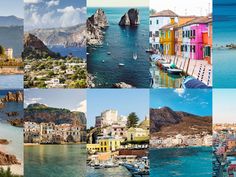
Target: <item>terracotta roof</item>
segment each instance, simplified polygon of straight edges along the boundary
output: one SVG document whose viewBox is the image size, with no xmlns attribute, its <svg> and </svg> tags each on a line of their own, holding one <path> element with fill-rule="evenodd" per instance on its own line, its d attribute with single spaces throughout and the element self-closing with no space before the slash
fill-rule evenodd
<svg viewBox="0 0 236 177">
<path fill-rule="evenodd" d="M 211 18 L 207 17 L 196 17 L 195 19 L 191 20 L 186 23 L 180 26 L 186 26 L 194 24 L 203 24 L 206 23 L 204 24 L 209 23 L 213 20 Z"/>
<path fill-rule="evenodd" d="M 166 29 L 173 28 L 177 26 L 177 25 L 176 21 L 174 24 L 170 24 L 170 23 L 160 28 L 161 30 Z"/>
<path fill-rule="evenodd" d="M 153 17 L 178 17 L 178 15 L 172 11 L 170 10 L 165 10 L 158 12 L 150 16 Z"/>
</svg>

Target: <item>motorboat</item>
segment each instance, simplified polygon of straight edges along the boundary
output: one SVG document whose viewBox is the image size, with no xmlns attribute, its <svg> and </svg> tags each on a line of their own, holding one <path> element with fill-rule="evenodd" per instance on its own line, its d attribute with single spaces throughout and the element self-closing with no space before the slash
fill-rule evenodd
<svg viewBox="0 0 236 177">
<path fill-rule="evenodd" d="M 169 74 L 178 75 L 182 73 L 182 71 L 183 70 L 174 68 L 170 68 L 168 69 L 167 70 L 167 71 Z"/>
<path fill-rule="evenodd" d="M 117 65 L 121 66 L 125 66 L 125 64 L 124 63 L 120 63 Z"/>
</svg>

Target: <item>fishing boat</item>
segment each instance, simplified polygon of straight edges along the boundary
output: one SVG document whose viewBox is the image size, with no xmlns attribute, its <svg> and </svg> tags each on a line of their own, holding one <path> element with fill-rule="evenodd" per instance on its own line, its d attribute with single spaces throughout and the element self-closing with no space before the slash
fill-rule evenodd
<svg viewBox="0 0 236 177">
<path fill-rule="evenodd" d="M 125 64 L 121 63 L 119 63 L 118 66 L 125 66 Z"/>
<path fill-rule="evenodd" d="M 178 75 L 182 73 L 182 71 L 183 70 L 174 68 L 170 68 L 168 69 L 167 70 L 167 71 L 169 74 Z"/>
<path fill-rule="evenodd" d="M 182 82 L 182 86 L 184 89 L 201 88 L 211 88 L 199 80 L 191 76 L 187 76 Z"/>
</svg>

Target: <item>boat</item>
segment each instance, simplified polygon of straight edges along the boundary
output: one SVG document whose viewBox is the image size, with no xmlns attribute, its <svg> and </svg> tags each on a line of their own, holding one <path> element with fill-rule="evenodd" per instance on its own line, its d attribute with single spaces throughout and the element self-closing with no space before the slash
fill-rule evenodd
<svg viewBox="0 0 236 177">
<path fill-rule="evenodd" d="M 117 64 L 120 66 L 124 66 L 126 64 L 121 63 Z"/>
<path fill-rule="evenodd" d="M 95 168 L 93 169 L 101 169 L 105 167 L 99 164 L 95 164 L 93 167 Z"/>
<path fill-rule="evenodd" d="M 150 60 L 154 62 L 158 62 L 157 61 L 162 59 L 160 55 L 156 54 L 154 54 L 150 56 Z"/>
<path fill-rule="evenodd" d="M 104 61 L 106 60 L 102 60 L 102 63 L 106 62 Z"/>
<path fill-rule="evenodd" d="M 134 53 L 133 54 L 133 59 L 136 60 L 137 60 L 138 56 L 136 52 Z"/>
<path fill-rule="evenodd" d="M 172 68 L 174 69 L 170 68 L 168 69 L 167 70 L 167 71 L 169 74 L 178 75 L 182 73 L 182 70 L 180 69 Z"/>
<path fill-rule="evenodd" d="M 171 64 L 165 63 L 163 65 L 162 63 L 162 68 L 166 73 L 167 71 L 167 70 L 171 68 Z"/>
<path fill-rule="evenodd" d="M 86 55 L 89 55 L 91 53 L 86 53 Z"/>
<path fill-rule="evenodd" d="M 192 88 L 190 89 L 197 88 L 211 88 L 199 80 L 191 76 L 187 76 L 182 82 L 182 86 L 184 89 L 188 89 Z"/>
<path fill-rule="evenodd" d="M 111 55 L 111 52 L 107 52 L 108 55 Z"/>
</svg>

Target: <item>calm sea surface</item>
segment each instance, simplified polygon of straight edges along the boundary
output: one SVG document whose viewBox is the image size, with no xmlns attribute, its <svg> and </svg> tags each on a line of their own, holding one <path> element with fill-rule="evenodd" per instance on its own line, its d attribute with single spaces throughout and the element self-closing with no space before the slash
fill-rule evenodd
<svg viewBox="0 0 236 177">
<path fill-rule="evenodd" d="M 214 6 L 213 17 L 214 21 L 213 25 L 214 31 L 213 40 L 213 44 L 215 47 L 219 47 L 219 46 L 233 43 L 236 44 L 236 13 L 235 8 L 236 10 L 236 5 L 234 0 L 214 0 Z M 236 50 L 224 49 L 214 49 L 213 52 L 213 67 L 214 87 L 219 88 L 231 88 L 236 87 Z"/>
<path fill-rule="evenodd" d="M 16 88 L 19 89 L 23 88 L 24 83 L 23 82 L 23 75 L 0 75 L 0 89 L 12 89 Z"/>
<path fill-rule="evenodd" d="M 66 48 L 62 46 L 51 46 L 53 47 L 49 47 L 49 49 L 55 52 L 59 53 L 63 56 L 68 56 L 66 55 L 72 54 L 74 56 L 79 57 L 85 59 L 86 59 L 86 47 L 81 48 L 77 47 L 66 47 Z"/>
<path fill-rule="evenodd" d="M 25 146 L 24 151 L 25 168 L 25 172 L 24 176 L 27 177 L 86 177 L 86 161 L 87 157 L 86 150 L 86 145 L 41 145 L 37 146 Z"/>
<path fill-rule="evenodd" d="M 88 72 L 96 77 L 95 82 L 96 87 L 105 87 L 109 88 L 115 83 L 124 82 L 138 88 L 146 88 L 150 87 L 150 83 L 149 62 L 148 60 L 149 56 L 145 51 L 149 46 L 149 39 L 148 35 L 149 27 L 149 8 L 139 8 L 141 21 L 140 19 L 141 24 L 137 27 L 120 27 L 118 24 L 121 18 L 130 8 L 103 8 L 107 17 L 110 26 L 106 29 L 102 46 L 94 47 L 88 47 L 88 53 L 90 53 L 87 58 L 88 64 Z M 95 12 L 97 8 L 88 8 L 88 16 L 90 16 Z M 136 61 L 133 58 L 133 54 L 137 54 L 138 57 Z M 119 63 L 122 63 L 126 66 L 118 66 Z M 111 52 L 111 55 L 108 55 L 107 52 Z"/>
<path fill-rule="evenodd" d="M 168 177 L 174 176 L 181 177 L 211 177 L 212 175 L 212 148 L 210 147 L 190 147 L 186 148 L 179 148 L 157 149 L 152 149 L 148 152 L 150 152 L 150 177 Z"/>
<path fill-rule="evenodd" d="M 112 177 L 130 177 L 132 176 L 128 170 L 124 167 L 122 166 L 118 166 L 120 167 L 112 168 L 96 169 L 89 167 L 87 169 L 87 177 L 109 177 L 107 176 Z"/>
</svg>

